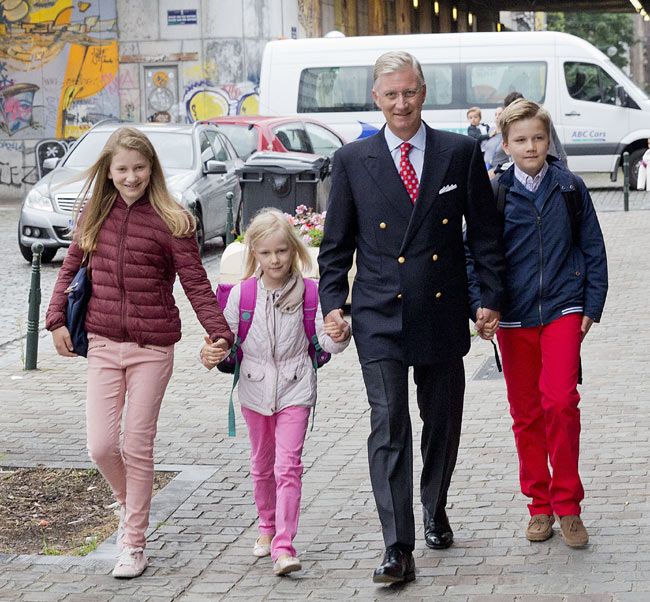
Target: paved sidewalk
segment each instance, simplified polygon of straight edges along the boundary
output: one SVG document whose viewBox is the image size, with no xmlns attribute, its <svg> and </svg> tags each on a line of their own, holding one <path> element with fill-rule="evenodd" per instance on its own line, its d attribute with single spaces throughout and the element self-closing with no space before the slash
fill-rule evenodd
<svg viewBox="0 0 650 602">
<path fill-rule="evenodd" d="M 195 358 L 203 335 L 182 293 L 177 294 L 184 317 L 185 335 L 177 347 L 176 370 L 162 408 L 155 454 L 157 463 L 180 471 L 166 502 L 157 501 L 148 548 L 151 566 L 142 578 L 124 582 L 111 579 L 110 545 L 83 559 L 0 555 L 0 601 L 154 601 L 387 599 L 492 602 L 650 601 L 649 411 L 650 387 L 648 362 L 650 267 L 650 211 L 615 212 L 604 206 L 600 218 L 606 238 L 610 265 L 610 292 L 602 324 L 594 326 L 584 347 L 583 426 L 581 466 L 586 492 L 583 517 L 592 537 L 588 550 L 567 549 L 557 533 L 550 541 L 533 545 L 523 538 L 527 503 L 518 492 L 517 463 L 502 379 L 490 376 L 491 345 L 477 340 L 466 361 L 468 380 L 464 427 L 459 460 L 450 492 L 449 516 L 456 533 L 456 544 L 448 551 L 432 552 L 419 539 L 416 550 L 417 581 L 404 587 L 376 587 L 369 577 L 381 558 L 383 548 L 367 470 L 366 453 L 369 413 L 354 349 L 336 358 L 320 373 L 319 401 L 314 430 L 308 434 L 304 457 L 303 510 L 296 545 L 305 570 L 282 579 L 272 575 L 270 559 L 256 559 L 250 554 L 257 530 L 248 469 L 248 445 L 241 417 L 236 438 L 227 438 L 227 405 L 230 377 L 204 371 Z M 85 360 L 66 360 L 55 355 L 48 338 L 43 337 L 38 372 L 22 372 L 17 355 L 0 356 L 0 465 L 88 465 L 84 432 Z M 412 412 L 415 435 L 419 437 L 419 418 Z M 217 264 L 211 264 L 211 277 L 216 281 Z"/>
</svg>

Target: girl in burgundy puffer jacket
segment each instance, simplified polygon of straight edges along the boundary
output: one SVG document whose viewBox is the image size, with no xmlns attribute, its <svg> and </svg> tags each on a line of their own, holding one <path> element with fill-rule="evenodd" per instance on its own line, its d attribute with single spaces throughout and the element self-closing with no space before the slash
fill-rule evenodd
<svg viewBox="0 0 650 602">
<path fill-rule="evenodd" d="M 147 567 L 145 531 L 148 525 L 153 483 L 153 448 L 160 406 L 173 369 L 174 345 L 181 337 L 179 312 L 172 294 L 176 274 L 203 327 L 224 355 L 234 339 L 218 305 L 200 258 L 194 232 L 194 218 L 176 202 L 167 190 L 161 165 L 152 144 L 144 134 L 134 128 L 122 127 L 111 135 L 95 164 L 90 169 L 80 199 L 90 197 L 75 228 L 74 238 L 59 273 L 47 314 L 46 326 L 52 333 L 57 353 L 66 356 L 75 356 L 69 332 L 65 325 L 66 289 L 87 256 L 92 274 L 92 293 L 88 306 L 85 324 L 89 342 L 88 356 L 86 419 L 89 454 L 109 484 L 121 508 L 117 542 L 122 551 L 112 574 L 119 578 L 138 577 Z M 120 430 L 123 412 L 125 416 L 121 445 Z"/>
</svg>

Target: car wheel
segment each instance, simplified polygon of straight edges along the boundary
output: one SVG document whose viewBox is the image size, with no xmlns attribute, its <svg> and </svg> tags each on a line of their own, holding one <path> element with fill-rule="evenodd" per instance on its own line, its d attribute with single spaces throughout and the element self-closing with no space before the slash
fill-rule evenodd
<svg viewBox="0 0 650 602">
<path fill-rule="evenodd" d="M 18 226 L 18 244 L 20 252 L 23 257 L 26 261 L 30 263 L 32 262 L 33 254 L 30 246 L 23 245 L 20 241 L 20 223 Z M 58 247 L 45 247 L 41 255 L 41 263 L 50 263 L 58 251 Z"/>
<path fill-rule="evenodd" d="M 234 226 L 234 232 L 236 238 L 242 234 L 242 219 L 243 207 L 243 203 L 240 199 L 240 201 Z"/>
<path fill-rule="evenodd" d="M 195 212 L 196 226 L 196 238 L 199 251 L 200 255 L 204 254 L 205 244 L 205 231 L 203 222 L 202 217 L 202 212 L 198 207 Z"/>
<path fill-rule="evenodd" d="M 55 256 L 58 250 L 58 247 L 45 247 L 41 255 L 41 263 L 46 264 L 51 262 Z M 33 253 L 30 246 L 26 246 L 19 242 L 19 247 L 21 254 L 26 261 L 30 263 L 32 262 Z"/>
<path fill-rule="evenodd" d="M 630 153 L 629 160 L 629 178 L 630 190 L 637 190 L 637 186 L 640 163 L 642 158 L 644 154 L 647 149 L 642 148 L 634 151 Z"/>
</svg>

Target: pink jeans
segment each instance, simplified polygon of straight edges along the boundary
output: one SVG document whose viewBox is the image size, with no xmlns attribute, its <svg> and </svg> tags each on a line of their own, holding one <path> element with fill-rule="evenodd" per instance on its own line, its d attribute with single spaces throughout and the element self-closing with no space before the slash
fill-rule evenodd
<svg viewBox="0 0 650 602">
<path fill-rule="evenodd" d="M 89 334 L 86 418 L 89 455 L 111 487 L 116 500 L 125 508 L 125 528 L 124 545 L 145 548 L 145 534 L 149 520 L 154 470 L 153 449 L 157 428 L 157 421 L 163 396 L 173 370 L 174 346 L 161 347 L 150 345 L 143 347 L 131 342 L 119 343 L 98 335 Z M 123 440 L 120 446 L 120 434 L 124 412 Z M 129 401 L 124 411 L 126 396 Z"/>
<path fill-rule="evenodd" d="M 308 423 L 310 408 L 296 406 L 286 408 L 271 416 L 266 416 L 242 406 L 242 413 L 247 423 L 251 445 L 251 472 L 254 488 L 254 497 L 259 517 L 259 534 L 274 535 L 271 546 L 271 556 L 274 561 L 280 556 L 285 555 L 296 556 L 296 551 L 292 544 L 297 531 L 300 510 L 302 465 L 301 456 Z"/>
</svg>

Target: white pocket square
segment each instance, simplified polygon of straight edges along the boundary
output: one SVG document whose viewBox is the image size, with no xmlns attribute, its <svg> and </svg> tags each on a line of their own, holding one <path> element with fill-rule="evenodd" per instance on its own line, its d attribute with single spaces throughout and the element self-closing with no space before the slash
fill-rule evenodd
<svg viewBox="0 0 650 602">
<path fill-rule="evenodd" d="M 442 187 L 439 191 L 439 195 L 449 192 L 456 189 L 458 185 L 454 184 L 450 184 Z"/>
</svg>

